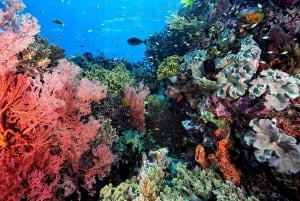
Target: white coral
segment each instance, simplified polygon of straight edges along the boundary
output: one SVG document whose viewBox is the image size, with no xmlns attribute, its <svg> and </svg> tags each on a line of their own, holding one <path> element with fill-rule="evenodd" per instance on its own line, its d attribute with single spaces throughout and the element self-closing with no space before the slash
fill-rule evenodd
<svg viewBox="0 0 300 201">
<path fill-rule="evenodd" d="M 296 173 L 300 171 L 300 161 L 296 159 L 300 158 L 300 145 L 298 145 L 296 139 L 293 137 L 288 135 L 275 126 L 269 119 L 254 119 L 250 121 L 249 126 L 252 127 L 253 131 L 250 131 L 245 134 L 244 139 L 247 145 L 252 145 L 257 149 L 254 153 L 256 159 L 260 162 L 264 162 L 268 161 L 269 166 L 275 167 L 277 171 L 282 173 L 291 174 Z"/>
</svg>

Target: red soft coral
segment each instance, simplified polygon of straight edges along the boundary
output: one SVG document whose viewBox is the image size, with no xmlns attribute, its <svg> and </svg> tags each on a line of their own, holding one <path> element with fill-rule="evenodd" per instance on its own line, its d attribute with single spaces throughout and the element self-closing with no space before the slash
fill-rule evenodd
<svg viewBox="0 0 300 201">
<path fill-rule="evenodd" d="M 141 82 L 138 88 L 133 86 L 126 85 L 125 88 L 125 99 L 128 105 L 131 119 L 131 126 L 138 129 L 138 131 L 143 132 L 145 131 L 145 119 L 144 112 L 145 114 L 144 101 L 150 92 L 149 88 L 142 83 Z"/>
<path fill-rule="evenodd" d="M 43 178 L 52 176 L 53 178 L 49 180 L 47 184 L 41 181 L 42 192 L 49 192 L 46 196 L 53 195 L 52 189 L 56 184 L 61 175 L 57 175 L 64 161 L 72 167 L 72 174 L 66 176 L 73 178 L 74 185 L 79 188 L 78 182 L 76 178 L 83 174 L 85 185 L 91 193 L 93 192 L 91 187 L 95 180 L 95 177 L 98 173 L 100 179 L 106 175 L 109 171 L 113 157 L 108 147 L 104 145 L 99 144 L 92 153 L 94 165 L 86 167 L 80 167 L 81 156 L 93 149 L 90 146 L 90 142 L 94 140 L 100 125 L 93 117 L 89 117 L 85 122 L 81 121 L 81 117 L 90 114 L 90 101 L 98 101 L 106 96 L 106 87 L 99 84 L 93 84 L 87 80 L 77 80 L 78 67 L 62 59 L 52 74 L 44 74 L 42 82 L 40 78 L 33 79 L 22 74 L 14 74 L 10 72 L 0 73 L 0 156 L 0 163 L 3 167 L 0 171 L 1 182 L 0 189 L 0 193 L 3 199 L 10 200 L 33 197 L 39 198 L 38 192 L 33 190 L 32 182 L 36 183 L 37 181 L 31 181 L 30 175 L 35 174 L 39 175 L 43 173 Z M 83 90 L 87 87 L 93 88 L 93 92 L 87 93 Z M 33 191 L 37 193 L 36 195 L 31 195 Z M 41 192 L 39 196 L 44 196 Z M 14 192 L 20 192 L 15 195 Z M 28 184 L 24 187 L 24 183 Z"/>
<path fill-rule="evenodd" d="M 92 185 L 95 181 L 95 177 L 99 174 L 99 180 L 109 172 L 113 157 L 108 146 L 97 144 L 91 147 L 100 125 L 90 114 L 90 101 L 98 101 L 106 96 L 106 87 L 97 83 L 92 83 L 86 79 L 78 80 L 79 67 L 65 60 L 60 60 L 58 66 L 53 73 L 45 73 L 42 78 L 38 76 L 34 79 L 23 74 L 17 74 L 15 66 L 17 62 L 16 54 L 33 42 L 33 36 L 38 33 L 39 27 L 35 18 L 31 18 L 30 15 L 15 15 L 25 7 L 21 0 L 3 0 L 5 11 L 0 9 L 0 129 L 0 200 L 12 201 L 17 200 L 56 200 L 56 192 L 60 187 L 59 182 L 63 184 L 70 180 L 75 188 L 73 192 L 79 189 L 79 179 L 84 179 L 84 185 L 90 193 L 93 193 Z M 89 154 L 93 161 L 92 165 L 85 165 L 83 161 L 84 154 Z M 71 167 L 70 171 L 61 171 L 64 166 Z M 66 193 L 69 189 L 63 189 Z"/>
</svg>

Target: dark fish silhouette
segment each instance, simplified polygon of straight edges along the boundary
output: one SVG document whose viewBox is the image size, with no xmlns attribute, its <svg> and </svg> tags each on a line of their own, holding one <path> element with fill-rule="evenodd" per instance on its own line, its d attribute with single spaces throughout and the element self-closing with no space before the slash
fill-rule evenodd
<svg viewBox="0 0 300 201">
<path fill-rule="evenodd" d="M 57 24 L 63 26 L 64 26 L 64 24 L 61 20 L 55 19 L 51 21 L 53 22 L 51 23 Z"/>
<path fill-rule="evenodd" d="M 130 38 L 127 40 L 127 42 L 128 44 L 134 46 L 139 45 L 143 43 L 146 44 L 147 40 L 142 40 L 138 38 L 134 37 Z"/>
</svg>

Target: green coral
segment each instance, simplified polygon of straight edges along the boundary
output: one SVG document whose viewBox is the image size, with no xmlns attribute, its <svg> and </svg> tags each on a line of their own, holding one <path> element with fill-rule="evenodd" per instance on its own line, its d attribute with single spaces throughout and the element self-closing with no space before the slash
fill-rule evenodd
<svg viewBox="0 0 300 201">
<path fill-rule="evenodd" d="M 137 194 L 137 192 L 139 188 L 138 182 L 136 177 L 132 177 L 131 179 L 127 179 L 127 180 L 116 187 L 112 186 L 112 184 L 111 183 L 103 187 L 100 191 L 100 196 L 102 201 L 113 201 L 111 200 L 118 201 L 126 201 L 131 200 L 132 194 Z"/>
<path fill-rule="evenodd" d="M 117 143 L 119 146 L 120 151 L 124 152 L 126 155 L 126 151 L 129 151 L 133 153 L 141 153 L 144 143 L 143 139 L 144 133 L 139 133 L 138 131 L 132 130 L 125 130 L 127 131 L 123 131 L 121 136 L 118 139 Z M 130 147 L 130 150 L 127 149 Z"/>
<path fill-rule="evenodd" d="M 120 92 L 124 91 L 124 88 L 126 83 L 133 84 L 135 81 L 131 74 L 130 73 L 126 68 L 121 68 L 120 66 L 116 66 L 114 69 L 110 70 L 106 69 L 99 65 L 95 64 L 91 69 L 91 70 L 87 72 L 87 75 L 88 79 L 93 80 L 97 80 L 109 87 L 108 88 L 108 91 L 113 92 Z"/>
<path fill-rule="evenodd" d="M 196 78 L 194 79 L 194 83 L 198 84 L 200 86 L 206 90 L 209 91 L 214 92 L 212 91 L 216 91 L 219 86 L 215 81 L 210 80 L 205 77 L 201 77 L 203 78 Z"/>
<path fill-rule="evenodd" d="M 215 119 L 215 115 L 212 113 L 206 110 L 204 111 L 203 111 L 200 118 L 205 122 L 205 123 L 210 122 L 214 124 L 218 127 L 224 126 L 227 123 L 224 121 Z"/>
<path fill-rule="evenodd" d="M 174 76 L 176 76 L 180 69 L 180 65 L 183 60 L 184 59 L 180 56 L 176 55 L 172 55 L 164 59 L 162 63 L 159 66 L 157 72 L 157 79 L 159 80 L 163 78 L 170 78 Z"/>
</svg>

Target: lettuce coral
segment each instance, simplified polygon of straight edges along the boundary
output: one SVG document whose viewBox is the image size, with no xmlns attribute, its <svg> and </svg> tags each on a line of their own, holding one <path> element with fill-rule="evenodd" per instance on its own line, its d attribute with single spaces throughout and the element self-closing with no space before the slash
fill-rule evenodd
<svg viewBox="0 0 300 201">
<path fill-rule="evenodd" d="M 207 51 L 205 50 L 197 50 L 190 52 L 185 55 L 184 56 L 184 64 L 183 62 L 180 66 L 181 70 L 185 71 L 190 70 L 192 71 L 192 75 L 194 79 L 198 79 L 204 77 L 205 75 L 203 63 L 206 59 Z"/>
<path fill-rule="evenodd" d="M 244 139 L 247 145 L 252 145 L 257 149 L 254 153 L 256 159 L 260 162 L 268 162 L 269 166 L 275 167 L 278 172 L 289 174 L 294 174 L 300 171 L 300 161 L 298 160 L 300 157 L 300 146 L 297 141 L 294 137 L 288 135 L 274 125 L 271 120 L 267 119 L 254 119 L 250 121 L 249 125 L 253 130 L 249 131 L 245 134 Z"/>
<path fill-rule="evenodd" d="M 300 80 L 280 70 L 267 69 L 260 72 L 261 77 L 259 77 L 251 81 L 249 91 L 249 97 L 252 99 L 262 96 L 264 94 L 266 94 L 264 104 L 266 108 L 271 109 L 273 108 L 278 111 L 285 109 L 289 103 L 289 99 L 294 99 L 300 96 L 299 92 Z"/>
<path fill-rule="evenodd" d="M 256 43 L 252 38 L 252 36 L 248 36 L 241 42 L 241 46 L 240 51 L 236 54 L 229 54 L 224 58 L 220 62 L 217 66 L 217 68 L 223 68 L 216 76 L 217 82 L 220 86 L 217 92 L 217 97 L 225 98 L 227 93 L 232 98 L 236 99 L 245 94 L 248 87 L 247 81 L 251 79 L 257 70 L 257 63 L 260 57 L 261 50 Z"/>
</svg>

